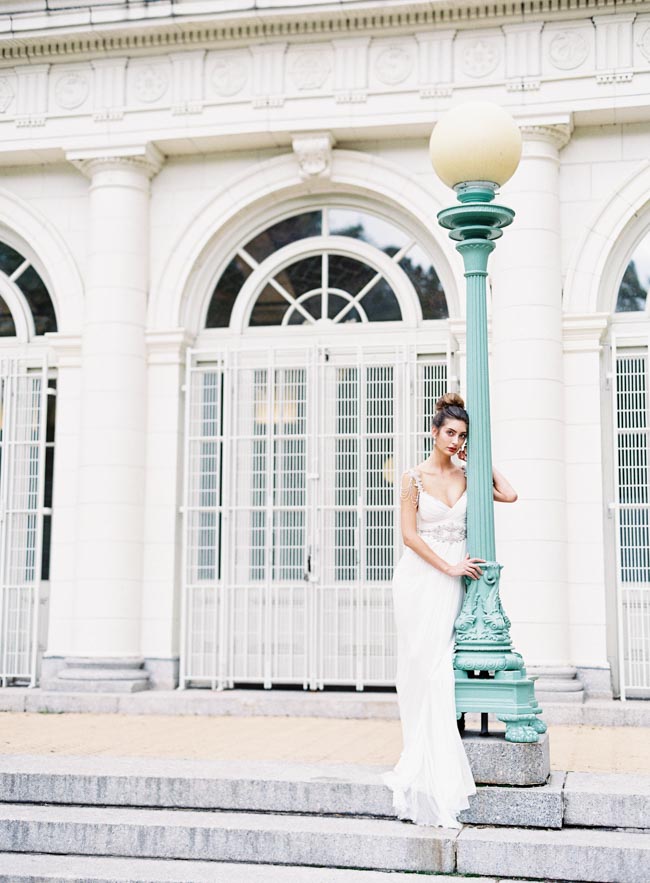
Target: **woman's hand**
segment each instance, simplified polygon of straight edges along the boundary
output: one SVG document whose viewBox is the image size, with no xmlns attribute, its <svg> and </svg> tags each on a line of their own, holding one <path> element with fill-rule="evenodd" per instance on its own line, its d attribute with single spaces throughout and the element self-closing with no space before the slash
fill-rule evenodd
<svg viewBox="0 0 650 883">
<path fill-rule="evenodd" d="M 449 565 L 445 572 L 450 576 L 465 576 L 476 581 L 482 574 L 480 564 L 485 563 L 485 559 L 470 558 L 468 553 L 465 558 L 457 564 L 453 565 Z"/>
</svg>

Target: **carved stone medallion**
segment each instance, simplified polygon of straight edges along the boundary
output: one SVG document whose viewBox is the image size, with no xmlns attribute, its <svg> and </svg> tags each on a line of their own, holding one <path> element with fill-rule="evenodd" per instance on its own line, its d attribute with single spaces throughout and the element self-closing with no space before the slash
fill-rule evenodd
<svg viewBox="0 0 650 883">
<path fill-rule="evenodd" d="M 552 63 L 556 68 L 563 70 L 570 70 L 578 67 L 586 60 L 589 50 L 587 42 L 583 35 L 575 29 L 571 29 L 557 33 L 551 41 L 549 47 L 549 56 Z"/>
<path fill-rule="evenodd" d="M 169 79 L 164 70 L 159 67 L 150 65 L 140 69 L 135 76 L 135 81 L 134 85 L 136 97 L 141 101 L 145 103 L 152 103 L 162 98 L 169 86 Z"/>
<path fill-rule="evenodd" d="M 243 57 L 239 56 L 217 58 L 212 70 L 211 83 L 216 93 L 223 97 L 231 97 L 242 91 L 249 79 L 249 65 Z"/>
<path fill-rule="evenodd" d="M 650 26 L 643 32 L 638 43 L 639 49 L 646 59 L 650 60 Z"/>
<path fill-rule="evenodd" d="M 312 90 L 322 88 L 332 69 L 331 57 L 325 51 L 301 51 L 294 54 L 291 58 L 288 71 L 291 79 L 298 90 Z"/>
<path fill-rule="evenodd" d="M 5 113 L 13 100 L 14 95 L 14 91 L 9 80 L 6 78 L 0 78 L 0 113 Z"/>
<path fill-rule="evenodd" d="M 497 67 L 501 59 L 501 53 L 497 44 L 493 41 L 480 38 L 463 47 L 461 58 L 461 63 L 464 73 L 469 76 L 475 78 L 481 78 L 486 76 L 493 72 Z"/>
<path fill-rule="evenodd" d="M 57 103 L 61 108 L 70 110 L 78 107 L 84 103 L 88 96 L 90 86 L 88 77 L 79 73 L 74 72 L 70 72 L 62 75 L 57 81 L 54 90 Z"/>
<path fill-rule="evenodd" d="M 406 80 L 413 70 L 414 62 L 413 55 L 404 48 L 400 46 L 393 46 L 385 49 L 378 54 L 374 65 L 377 78 L 382 82 L 388 85 L 396 85 Z"/>
</svg>

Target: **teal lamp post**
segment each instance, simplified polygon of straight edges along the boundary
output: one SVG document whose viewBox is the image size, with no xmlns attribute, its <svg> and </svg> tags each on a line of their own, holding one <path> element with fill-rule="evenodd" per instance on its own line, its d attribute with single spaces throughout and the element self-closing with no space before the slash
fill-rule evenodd
<svg viewBox="0 0 650 883">
<path fill-rule="evenodd" d="M 506 741 L 535 743 L 546 729 L 535 695 L 533 681 L 527 677 L 522 656 L 514 651 L 509 632 L 510 623 L 502 607 L 499 592 L 500 565 L 496 560 L 491 445 L 486 289 L 488 258 L 504 228 L 514 220 L 514 210 L 493 203 L 497 188 L 515 174 L 521 155 L 521 135 L 511 116 L 497 105 L 485 102 L 473 102 L 457 106 L 440 119 L 431 135 L 430 150 L 433 167 L 442 181 L 457 192 L 458 204 L 439 212 L 437 220 L 455 242 L 464 262 L 467 300 L 467 377 L 466 390 L 470 425 L 467 468 L 468 492 L 467 539 L 469 555 L 486 560 L 480 580 L 467 580 L 464 602 L 456 623 L 455 670 L 457 715 L 466 712 L 493 713 L 506 724 Z"/>
</svg>

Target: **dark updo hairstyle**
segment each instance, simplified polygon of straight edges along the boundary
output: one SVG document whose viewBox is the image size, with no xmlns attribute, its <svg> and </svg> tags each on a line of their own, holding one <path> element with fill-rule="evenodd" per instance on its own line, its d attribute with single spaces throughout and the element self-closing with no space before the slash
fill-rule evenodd
<svg viewBox="0 0 650 883">
<path fill-rule="evenodd" d="M 469 430 L 469 417 L 467 412 L 464 407 L 464 401 L 458 393 L 447 392 L 436 401 L 436 413 L 433 419 L 433 426 L 439 429 L 447 420 L 454 419 L 462 421 L 466 424 Z"/>
</svg>

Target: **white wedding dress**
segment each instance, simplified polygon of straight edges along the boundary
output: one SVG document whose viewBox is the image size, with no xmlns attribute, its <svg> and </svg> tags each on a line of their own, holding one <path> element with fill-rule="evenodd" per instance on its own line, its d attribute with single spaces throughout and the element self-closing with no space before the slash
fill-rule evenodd
<svg viewBox="0 0 650 883">
<path fill-rule="evenodd" d="M 393 805 L 398 817 L 423 825 L 458 827 L 457 814 L 469 806 L 468 797 L 476 791 L 471 771 L 457 727 L 455 703 L 453 664 L 454 624 L 462 604 L 464 588 L 460 577 L 448 577 L 407 547 L 395 569 L 392 583 L 398 654 L 396 682 L 403 737 L 403 749 L 395 769 L 382 775 L 382 780 L 393 792 Z M 414 496 L 418 503 L 417 530 L 426 543 L 444 560 L 452 564 L 459 562 L 466 554 L 466 492 L 451 508 L 424 490 L 417 470 L 409 470 Z"/>
</svg>

